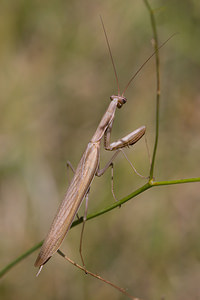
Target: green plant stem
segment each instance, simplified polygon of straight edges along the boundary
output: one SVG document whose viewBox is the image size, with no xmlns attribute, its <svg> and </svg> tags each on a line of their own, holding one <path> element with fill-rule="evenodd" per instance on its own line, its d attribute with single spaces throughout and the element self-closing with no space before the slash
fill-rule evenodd
<svg viewBox="0 0 200 300">
<path fill-rule="evenodd" d="M 128 201 L 133 198 L 152 187 L 155 187 L 165 185 L 171 185 L 185 183 L 200 182 L 200 177 L 196 177 L 198 178 L 192 178 L 176 180 L 164 181 L 155 181 L 152 179 L 144 185 L 139 188 L 135 191 L 118 201 L 97 212 L 94 213 L 87 216 L 87 221 L 88 221 L 106 213 L 124 204 Z M 42 240 L 41 242 L 32 247 L 10 263 L 0 271 L 0 278 L 2 277 L 12 268 L 18 263 L 31 254 L 41 247 L 41 246 L 43 242 Z M 81 223 L 82 223 L 83 219 L 82 216 L 81 218 L 73 222 L 71 228 L 76 226 Z"/>
<path fill-rule="evenodd" d="M 160 68 L 159 55 L 159 51 L 156 51 L 158 49 L 158 37 L 156 23 L 153 10 L 152 9 L 147 0 L 144 0 L 144 2 L 149 12 L 152 28 L 153 32 L 154 42 L 154 46 L 155 52 L 156 50 L 155 56 L 156 64 L 156 110 L 156 115 L 155 134 L 155 139 L 153 153 L 152 157 L 152 161 L 150 169 L 150 179 L 152 179 L 153 178 L 155 162 L 156 154 L 158 145 L 159 129 L 159 117 L 160 111 L 159 113 L 160 101 Z"/>
<path fill-rule="evenodd" d="M 181 184 L 186 183 L 191 183 L 200 182 L 200 177 L 196 177 L 198 178 L 193 178 L 183 179 L 177 180 L 161 181 L 154 181 L 152 182 L 152 186 L 156 186 L 169 185 Z"/>
<path fill-rule="evenodd" d="M 4 276 L 7 272 L 20 262 L 34 252 L 39 248 L 40 248 L 43 242 L 42 240 L 41 242 L 37 244 L 25 252 L 14 260 L 1 270 L 0 271 L 0 278 Z"/>
</svg>

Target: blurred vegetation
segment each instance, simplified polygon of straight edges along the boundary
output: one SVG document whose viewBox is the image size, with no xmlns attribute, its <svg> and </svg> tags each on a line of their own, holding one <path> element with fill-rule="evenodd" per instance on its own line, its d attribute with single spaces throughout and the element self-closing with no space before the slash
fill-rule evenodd
<svg viewBox="0 0 200 300">
<path fill-rule="evenodd" d="M 1 268 L 43 238 L 67 187 L 66 161 L 69 160 L 76 166 L 84 150 L 109 102 L 109 96 L 117 91 L 115 80 L 98 14 L 103 15 L 122 89 L 131 76 L 152 52 L 152 32 L 148 13 L 142 1 L 75 1 L 26 1 L 22 0 L 10 1 L 2 0 L 0 6 L 0 88 L 1 92 L 0 107 L 1 114 L 0 123 L 0 262 Z M 183 300 L 200 298 L 200 253 L 199 230 L 200 222 L 199 183 L 155 188 L 112 212 L 86 223 L 84 239 L 84 255 L 87 268 L 124 287 L 132 294 L 145 299 L 170 299 Z M 199 176 L 200 162 L 200 87 L 199 83 L 200 69 L 200 32 L 199 1 L 176 1 L 150 1 L 156 15 L 160 44 L 175 32 L 179 33 L 160 51 L 161 63 L 161 102 L 160 135 L 155 177 L 161 180 L 185 178 Z M 123 295 L 94 279 L 84 275 L 56 254 L 46 265 L 39 278 L 35 278 L 36 270 L 33 266 L 36 256 L 36 252 L 21 263 L 3 278 L 0 285 L 0 298 L 5 300 L 16 299 L 96 299 L 125 299 Z M 147 136 L 151 151 L 154 142 L 155 114 L 155 63 L 152 58 L 126 93 L 128 101 L 121 111 L 117 112 L 113 130 L 113 140 L 120 137 L 142 125 L 147 125 Z M 143 183 L 133 172 L 123 157 L 118 157 L 115 167 L 115 193 L 119 199 Z M 96 179 L 91 187 L 89 213 L 113 202 L 110 186 L 110 172 L 101 178 Z M 140 141 L 135 147 L 125 151 L 140 173 L 148 174 L 149 164 L 144 141 Z M 61 249 L 76 261 L 80 261 L 78 250 L 80 234 L 80 225 L 70 231 Z M 102 166 L 112 154 L 102 151 Z"/>
</svg>

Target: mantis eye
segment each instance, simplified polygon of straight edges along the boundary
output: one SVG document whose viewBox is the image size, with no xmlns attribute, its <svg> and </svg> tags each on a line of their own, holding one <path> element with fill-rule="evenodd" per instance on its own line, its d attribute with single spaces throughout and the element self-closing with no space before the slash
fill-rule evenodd
<svg viewBox="0 0 200 300">
<path fill-rule="evenodd" d="M 125 104 L 127 101 L 128 100 L 124 97 L 120 97 L 118 100 L 118 102 L 117 107 L 120 108 L 124 105 L 122 104 Z"/>
</svg>

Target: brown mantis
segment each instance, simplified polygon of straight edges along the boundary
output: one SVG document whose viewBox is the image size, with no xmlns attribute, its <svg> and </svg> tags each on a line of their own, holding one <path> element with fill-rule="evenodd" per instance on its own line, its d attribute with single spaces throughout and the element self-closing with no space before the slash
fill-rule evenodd
<svg viewBox="0 0 200 300">
<path fill-rule="evenodd" d="M 122 148 L 135 144 L 145 133 L 146 127 L 142 126 L 124 137 L 114 142 L 110 143 L 110 139 L 112 127 L 115 115 L 116 108 L 121 108 L 127 101 L 124 94 L 130 84 L 142 68 L 150 59 L 154 55 L 156 51 L 147 59 L 129 81 L 122 94 L 120 96 L 119 83 L 107 36 L 102 19 L 101 20 L 106 39 L 118 87 L 118 95 L 114 95 L 110 97 L 111 101 L 96 130 L 85 151 L 82 156 L 65 196 L 64 200 L 62 201 L 48 233 L 45 239 L 35 263 L 35 267 L 39 267 L 38 275 L 39 274 L 43 266 L 59 248 L 73 221 L 84 198 L 86 198 L 86 209 L 88 202 L 88 194 L 92 181 L 95 176 L 101 176 L 113 163 L 113 161 Z M 115 153 L 111 159 L 102 170 L 99 169 L 100 153 L 100 142 L 104 136 L 104 149 L 111 151 L 115 151 Z M 86 212 L 83 219 L 83 227 L 86 220 Z M 160 49 L 166 42 L 159 47 Z M 81 258 L 84 265 L 83 259 L 81 254 Z M 80 255 L 81 253 L 81 244 L 80 246 Z"/>
</svg>

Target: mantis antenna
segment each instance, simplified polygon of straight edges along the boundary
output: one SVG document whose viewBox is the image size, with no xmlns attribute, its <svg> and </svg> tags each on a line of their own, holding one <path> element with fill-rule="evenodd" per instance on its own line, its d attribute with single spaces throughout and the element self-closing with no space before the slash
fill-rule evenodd
<svg viewBox="0 0 200 300">
<path fill-rule="evenodd" d="M 103 21 L 102 16 L 101 18 L 101 14 L 100 17 L 104 33 L 106 40 L 107 45 L 108 47 L 109 53 L 111 60 L 114 71 L 115 76 L 117 84 L 118 90 L 118 97 L 120 94 L 119 82 L 117 73 L 115 65 L 112 54 L 111 49 L 107 35 Z"/>
<path fill-rule="evenodd" d="M 172 35 L 157 48 L 144 62 L 138 69 L 130 79 L 125 87 L 125 88 L 121 96 L 123 97 L 126 91 L 131 83 L 143 68 L 151 58 L 155 55 L 157 51 L 161 49 L 173 36 L 177 34 L 178 33 L 175 33 Z M 107 45 L 108 47 L 109 53 L 111 60 L 114 71 L 115 76 L 117 84 L 118 90 L 118 97 L 120 94 L 119 82 L 115 65 L 112 54 L 111 49 L 107 35 L 103 21 L 103 20 L 100 14 L 100 17 L 104 33 L 106 40 Z"/>
</svg>

